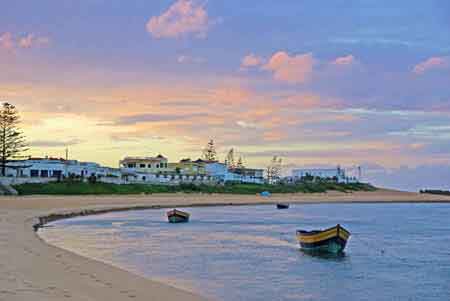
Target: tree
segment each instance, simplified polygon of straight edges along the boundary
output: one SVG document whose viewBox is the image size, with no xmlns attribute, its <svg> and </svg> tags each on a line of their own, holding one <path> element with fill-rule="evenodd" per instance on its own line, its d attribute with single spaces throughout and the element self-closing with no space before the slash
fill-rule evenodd
<svg viewBox="0 0 450 301">
<path fill-rule="evenodd" d="M 211 139 L 208 143 L 206 147 L 203 151 L 203 158 L 208 161 L 216 161 L 216 152 L 214 144 L 214 141 Z"/>
<path fill-rule="evenodd" d="M 1 105 L 0 110 L 0 157 L 1 175 L 4 176 L 6 175 L 7 164 L 11 159 L 20 158 L 22 153 L 28 150 L 26 141 L 22 131 L 21 131 L 19 127 L 20 121 L 19 112 L 14 106 L 6 102 Z"/>
<path fill-rule="evenodd" d="M 271 161 L 266 171 L 269 184 L 273 184 L 277 182 L 280 178 L 281 177 L 282 165 L 282 160 L 279 156 L 274 156 Z"/>
<path fill-rule="evenodd" d="M 234 154 L 234 150 L 235 149 L 231 148 L 228 153 L 226 157 L 225 164 L 226 165 L 228 169 L 232 169 L 236 167 L 235 163 Z"/>
<path fill-rule="evenodd" d="M 244 166 L 242 157 L 240 156 L 236 165 L 236 167 L 240 169 L 245 168 L 245 166 Z"/>
</svg>

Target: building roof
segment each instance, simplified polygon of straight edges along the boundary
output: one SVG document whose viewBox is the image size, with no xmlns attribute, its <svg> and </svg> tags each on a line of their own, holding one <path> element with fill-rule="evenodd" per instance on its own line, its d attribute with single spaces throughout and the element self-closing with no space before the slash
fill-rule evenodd
<svg viewBox="0 0 450 301">
<path fill-rule="evenodd" d="M 193 162 L 196 163 L 202 163 L 206 164 L 219 163 L 219 161 L 215 160 L 204 160 L 200 158 L 195 161 Z"/>
<path fill-rule="evenodd" d="M 30 157 L 27 159 L 25 160 L 34 161 L 66 161 L 66 159 L 62 158 L 46 157 L 45 158 L 39 157 Z"/>
<path fill-rule="evenodd" d="M 167 158 L 161 155 L 159 155 L 155 157 L 132 157 L 130 156 L 126 157 L 119 162 L 122 162 L 130 161 L 141 162 L 159 162 L 163 160 L 167 160 Z"/>
</svg>

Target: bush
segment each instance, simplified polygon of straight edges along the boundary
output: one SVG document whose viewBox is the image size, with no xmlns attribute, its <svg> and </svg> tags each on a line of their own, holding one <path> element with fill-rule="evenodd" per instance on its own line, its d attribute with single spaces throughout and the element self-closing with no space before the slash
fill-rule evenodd
<svg viewBox="0 0 450 301">
<path fill-rule="evenodd" d="M 318 183 L 314 182 L 294 184 L 295 185 L 243 184 L 233 183 L 229 184 L 212 186 L 203 184 L 197 185 L 190 183 L 186 183 L 178 185 L 165 185 L 133 184 L 122 185 L 97 182 L 92 182 L 86 183 L 78 181 L 64 181 L 62 182 L 54 182 L 43 184 L 27 184 L 15 185 L 14 188 L 22 195 L 31 195 L 35 194 L 46 195 L 84 195 L 129 194 L 133 194 L 172 193 L 180 192 L 187 193 L 212 193 L 235 194 L 244 194 L 251 195 L 258 194 L 264 191 L 268 191 L 272 193 L 322 193 L 332 190 L 345 192 L 360 191 L 371 191 L 377 189 L 369 184 L 356 183 L 348 184 L 343 184 L 326 182 Z"/>
</svg>

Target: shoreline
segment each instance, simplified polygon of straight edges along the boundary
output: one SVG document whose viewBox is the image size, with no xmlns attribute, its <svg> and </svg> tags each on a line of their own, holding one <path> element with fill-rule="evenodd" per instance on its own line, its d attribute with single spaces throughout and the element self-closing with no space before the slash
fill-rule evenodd
<svg viewBox="0 0 450 301">
<path fill-rule="evenodd" d="M 73 211 L 65 213 L 64 212 L 58 213 L 50 213 L 46 215 L 34 217 L 40 221 L 31 225 L 36 232 L 47 224 L 55 221 L 83 216 L 99 215 L 114 212 L 118 212 L 142 210 L 147 210 L 168 209 L 176 207 L 179 208 L 214 207 L 224 207 L 231 206 L 235 207 L 240 206 L 261 206 L 276 205 L 277 202 L 262 202 L 260 203 L 227 203 L 185 204 L 170 206 L 159 205 L 149 206 L 139 206 L 123 207 L 100 209 L 82 209 L 78 211 Z M 293 204 L 311 205 L 318 204 L 358 204 L 362 205 L 367 204 L 443 204 L 450 203 L 450 200 L 433 200 L 427 201 L 423 200 L 401 201 L 378 201 L 374 200 L 375 201 L 321 201 L 289 202 Z"/>
<path fill-rule="evenodd" d="M 47 222 L 59 219 L 83 215 L 100 214 L 113 211 L 156 209 L 178 207 L 249 205 L 273 204 L 280 201 L 301 204 L 338 203 L 450 203 L 450 197 L 386 190 L 380 190 L 372 192 L 300 194 L 273 195 L 269 198 L 257 196 L 239 195 L 171 194 L 136 196 L 74 196 L 66 197 L 48 196 L 0 197 L 0 300 L 42 301 L 47 300 L 108 300 L 112 301 L 127 300 L 175 300 L 182 298 L 187 301 L 206 300 L 202 297 L 174 287 L 136 275 L 116 267 L 84 257 L 48 244 L 33 231 L 37 224 L 43 225 Z"/>
</svg>

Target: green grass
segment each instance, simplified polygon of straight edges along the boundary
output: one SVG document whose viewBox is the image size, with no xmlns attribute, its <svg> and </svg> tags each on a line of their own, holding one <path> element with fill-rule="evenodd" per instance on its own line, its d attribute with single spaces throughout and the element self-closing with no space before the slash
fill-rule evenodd
<svg viewBox="0 0 450 301">
<path fill-rule="evenodd" d="M 264 191 L 268 191 L 272 193 L 321 193 L 332 190 L 345 192 L 360 191 L 372 191 L 377 189 L 369 184 L 358 183 L 346 184 L 329 183 L 327 182 L 313 183 L 304 183 L 293 185 L 268 185 L 246 184 L 232 184 L 212 186 L 208 185 L 202 185 L 184 184 L 175 186 L 134 184 L 122 185 L 102 183 L 62 182 L 60 183 L 37 184 L 25 184 L 13 186 L 22 195 L 105 195 L 110 194 L 115 195 L 138 194 L 169 193 L 183 192 L 184 193 L 212 193 L 235 194 L 256 194 Z"/>
</svg>

